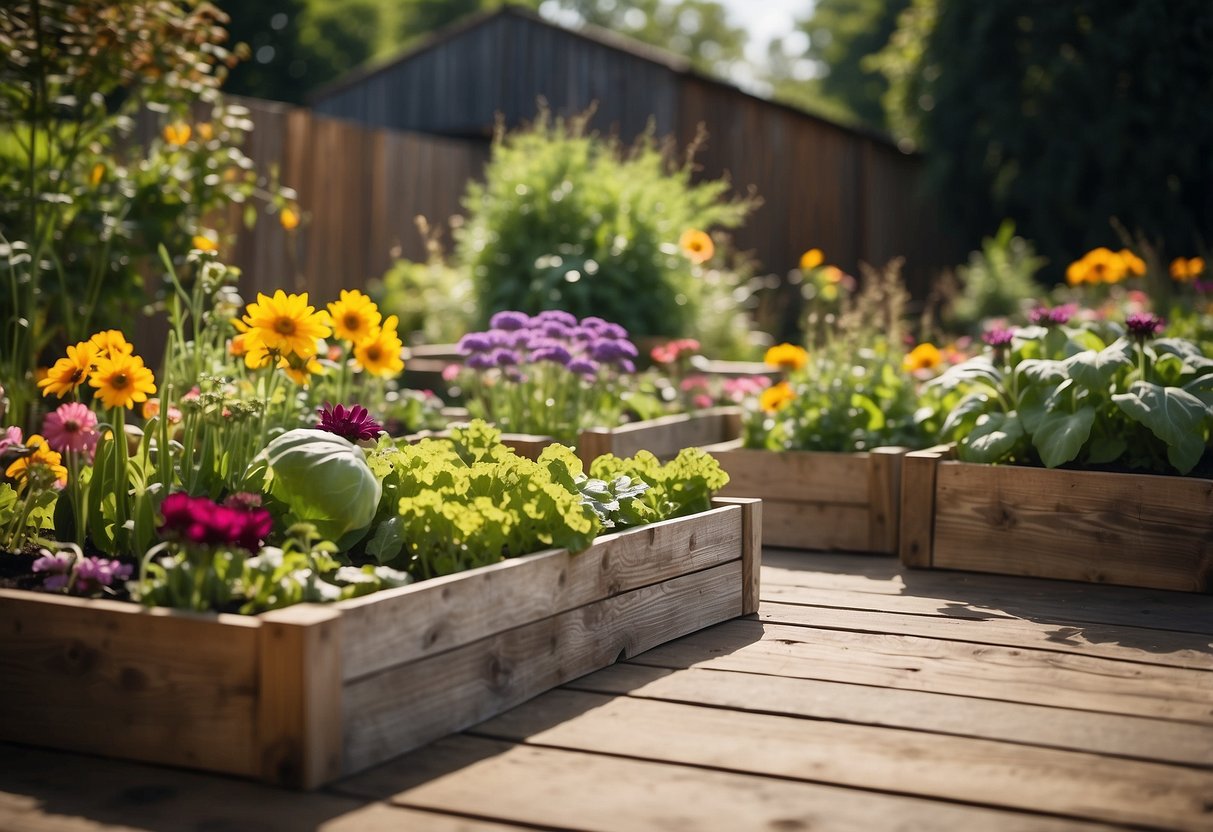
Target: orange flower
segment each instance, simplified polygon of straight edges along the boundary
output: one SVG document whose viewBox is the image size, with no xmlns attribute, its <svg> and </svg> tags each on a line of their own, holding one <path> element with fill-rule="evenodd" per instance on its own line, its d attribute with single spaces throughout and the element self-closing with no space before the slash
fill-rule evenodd
<svg viewBox="0 0 1213 832">
<path fill-rule="evenodd" d="M 799 267 L 802 272 L 806 272 L 818 268 L 824 261 L 824 254 L 819 248 L 811 248 L 803 253 L 799 262 Z"/>
<path fill-rule="evenodd" d="M 106 172 L 106 167 L 103 163 L 98 162 L 91 168 L 89 176 L 89 182 L 93 187 L 100 185 L 104 179 Z"/>
<path fill-rule="evenodd" d="M 286 207 L 280 212 L 279 219 L 282 228 L 288 231 L 292 231 L 298 227 L 300 223 L 300 218 L 298 213 L 290 207 Z"/>
<path fill-rule="evenodd" d="M 78 389 L 87 378 L 97 358 L 97 348 L 91 343 L 86 341 L 67 348 L 67 357 L 59 359 L 36 384 L 43 390 L 43 396 L 54 395 L 61 397 Z"/>
<path fill-rule="evenodd" d="M 915 347 L 903 360 L 903 369 L 909 372 L 915 372 L 925 370 L 932 370 L 940 366 L 943 360 L 943 355 L 939 349 L 929 342 L 924 342 Z"/>
<path fill-rule="evenodd" d="M 1171 277 L 1178 282 L 1192 282 L 1203 273 L 1205 264 L 1203 258 L 1197 257 L 1187 259 L 1180 257 L 1173 260 L 1170 266 Z"/>
<path fill-rule="evenodd" d="M 217 252 L 219 247 L 214 232 L 205 230 L 200 234 L 193 236 L 191 246 L 196 250 L 209 253 Z"/>
<path fill-rule="evenodd" d="M 714 244 L 711 238 L 706 232 L 695 229 L 688 229 L 682 233 L 679 242 L 679 246 L 687 258 L 697 265 L 708 261 L 714 256 Z"/>
<path fill-rule="evenodd" d="M 777 412 L 792 402 L 796 397 L 790 385 L 785 381 L 768 388 L 761 393 L 759 403 L 762 410 L 769 413 Z"/>
<path fill-rule="evenodd" d="M 212 125 L 208 122 L 202 122 L 197 125 L 197 130 L 199 138 L 204 142 L 209 141 L 213 138 L 214 132 Z"/>
<path fill-rule="evenodd" d="M 166 125 L 163 129 L 162 135 L 165 142 L 170 145 L 177 146 L 183 145 L 189 141 L 192 132 L 190 127 L 187 123 L 181 122 L 177 122 Z"/>
<path fill-rule="evenodd" d="M 788 343 L 783 343 L 769 348 L 764 355 L 764 362 L 768 365 L 787 371 L 794 371 L 799 370 L 806 366 L 808 359 L 808 352 L 801 347 Z"/>
<path fill-rule="evenodd" d="M 1147 270 L 1144 260 L 1128 249 L 1122 249 L 1118 253 L 1125 265 L 1129 276 L 1136 277 L 1141 277 L 1145 275 Z"/>
</svg>

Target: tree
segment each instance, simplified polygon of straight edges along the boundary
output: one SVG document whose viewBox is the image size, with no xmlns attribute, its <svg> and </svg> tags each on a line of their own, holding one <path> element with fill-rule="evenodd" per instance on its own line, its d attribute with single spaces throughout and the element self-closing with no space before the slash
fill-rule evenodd
<svg viewBox="0 0 1213 832">
<path fill-rule="evenodd" d="M 1205 0 L 1176 0 L 1163 4 L 1148 0 L 916 0 L 879 62 L 891 81 L 890 100 L 898 128 L 926 151 L 936 187 L 953 209 L 959 229 L 976 238 L 1009 216 L 1051 258 L 1054 273 L 1088 247 L 1120 244 L 1112 219 L 1172 255 L 1193 253 L 1208 244 L 1213 224 L 1213 6 Z"/>
<path fill-rule="evenodd" d="M 895 29 L 899 14 L 910 5 L 910 0 L 818 0 L 808 17 L 799 21 L 795 33 L 772 42 L 769 60 L 776 97 L 819 111 L 825 115 L 882 129 L 886 127 L 884 99 L 888 89 L 888 79 L 867 59 L 884 48 Z M 805 65 L 812 65 L 813 75 L 806 78 Z"/>
</svg>

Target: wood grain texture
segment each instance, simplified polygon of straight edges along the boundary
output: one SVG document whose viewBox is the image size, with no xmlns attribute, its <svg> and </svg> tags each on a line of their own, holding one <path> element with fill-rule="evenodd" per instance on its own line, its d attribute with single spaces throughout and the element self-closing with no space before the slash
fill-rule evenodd
<svg viewBox="0 0 1213 832">
<path fill-rule="evenodd" d="M 257 689 L 257 621 L 235 615 L 199 615 L 147 609 L 131 604 L 0 589 L 0 676 L 5 704 L 0 716 L 0 739 L 28 743 L 255 776 L 260 768 L 253 744 Z"/>
<path fill-rule="evenodd" d="M 476 727 L 476 735 L 543 746 L 714 768 L 1015 809 L 1024 808 L 1022 794 L 1029 793 L 1036 811 L 1088 820 L 1194 829 L 1213 787 L 1213 772 L 1175 766 L 979 739 L 881 728 L 559 689 Z M 706 749 L 702 737 L 713 738 Z"/>
<path fill-rule="evenodd" d="M 399 805 L 441 812 L 459 812 L 475 806 L 479 816 L 532 824 L 543 828 L 625 832 L 641 829 L 701 830 L 718 829 L 821 830 L 825 832 L 869 832 L 874 829 L 906 830 L 949 829 L 1075 831 L 1110 828 L 1069 819 L 1057 819 L 816 784 L 665 763 L 530 746 L 457 735 L 339 785 L 343 794 L 389 799 Z"/>
<path fill-rule="evenodd" d="M 938 465 L 932 566 L 938 567 L 1199 592 L 1213 592 L 1213 480 L 1190 478 L 975 465 L 950 462 Z"/>
<path fill-rule="evenodd" d="M 755 498 L 718 498 L 714 501 L 716 504 L 735 505 L 742 507 L 742 582 L 743 586 L 742 615 L 748 615 L 754 613 L 758 610 L 761 592 L 762 527 L 762 501 Z"/>
<path fill-rule="evenodd" d="M 669 668 L 698 667 L 834 681 L 1083 710 L 1172 720 L 1213 725 L 1213 703 L 1208 672 L 1022 648 L 1009 648 L 897 635 L 839 632 L 743 620 L 723 624 L 708 634 L 695 634 L 636 658 L 636 663 Z"/>
<path fill-rule="evenodd" d="M 344 678 L 348 681 L 431 655 L 598 600 L 685 573 L 707 568 L 741 557 L 743 513 L 739 507 L 722 506 L 689 518 L 681 518 L 599 538 L 587 551 L 572 556 L 566 550 L 552 550 L 339 603 L 344 627 Z"/>
<path fill-rule="evenodd" d="M 899 543 L 899 556 L 903 565 L 915 567 L 928 567 L 932 566 L 936 496 L 936 476 L 937 462 L 952 452 L 947 446 L 939 446 L 929 449 L 908 453 L 902 458 L 901 467 L 902 471 Z"/>
<path fill-rule="evenodd" d="M 1168 763 L 1213 767 L 1213 727 L 1161 720 L 864 685 L 696 668 L 675 670 L 622 662 L 568 683 L 565 688 L 762 713 L 768 713 L 1002 741 Z"/>
<path fill-rule="evenodd" d="M 713 408 L 689 414 L 678 414 L 627 424 L 614 428 L 592 428 L 581 432 L 578 442 L 578 452 L 584 464 L 588 465 L 598 456 L 608 453 L 621 457 L 629 457 L 644 449 L 663 459 L 674 458 L 683 448 L 704 446 L 732 439 L 736 436 L 740 426 L 738 407 Z"/>
<path fill-rule="evenodd" d="M 741 614 L 741 560 L 736 560 L 720 566 L 628 592 L 511 629 L 451 651 L 406 664 L 346 685 L 343 696 L 344 766 L 347 773 L 356 772 L 442 736 L 467 727 L 571 679 L 676 638 Z"/>
<path fill-rule="evenodd" d="M 870 512 L 867 506 L 807 502 L 764 498 L 764 541 L 766 545 L 807 550 L 837 550 L 853 552 L 865 552 L 870 544 Z"/>
<path fill-rule="evenodd" d="M 341 688 L 343 643 L 341 613 L 330 606 L 302 604 L 262 614 L 258 645 L 260 673 L 257 721 L 257 738 L 261 763 L 261 777 L 266 781 L 297 788 L 312 789 L 341 775 Z"/>
<path fill-rule="evenodd" d="M 898 550 L 900 511 L 901 461 L 907 449 L 895 447 L 880 447 L 872 450 L 868 456 L 868 476 L 869 536 L 868 550 L 874 553 L 896 555 Z"/>
<path fill-rule="evenodd" d="M 723 496 L 748 496 L 780 501 L 865 506 L 869 504 L 868 454 L 839 454 L 802 451 L 771 451 L 741 448 L 739 441 L 735 446 L 721 446 L 710 450 L 730 476 L 730 482 L 721 492 Z"/>
</svg>

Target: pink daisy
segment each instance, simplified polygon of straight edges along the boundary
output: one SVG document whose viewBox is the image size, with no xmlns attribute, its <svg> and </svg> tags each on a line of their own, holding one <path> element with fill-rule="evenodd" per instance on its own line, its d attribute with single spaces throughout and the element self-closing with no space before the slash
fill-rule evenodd
<svg viewBox="0 0 1213 832">
<path fill-rule="evenodd" d="M 96 415 L 83 403 L 65 403 L 45 417 L 42 432 L 52 450 L 61 452 L 70 451 L 86 454 L 91 461 L 99 436 Z"/>
</svg>

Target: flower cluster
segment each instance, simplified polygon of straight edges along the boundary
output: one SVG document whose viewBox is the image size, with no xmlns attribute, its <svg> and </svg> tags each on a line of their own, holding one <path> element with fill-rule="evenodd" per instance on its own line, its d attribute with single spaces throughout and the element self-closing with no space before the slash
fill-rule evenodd
<svg viewBox="0 0 1213 832">
<path fill-rule="evenodd" d="M 248 305 L 242 318 L 232 321 L 240 333 L 233 351 L 242 355 L 248 368 L 255 369 L 271 365 L 295 371 L 291 376 L 297 380 L 320 370 L 316 360 L 321 340 L 330 334 L 327 315 L 308 304 L 308 293 L 288 294 L 278 289 L 272 297 L 259 293 L 256 301 Z"/>
<path fill-rule="evenodd" d="M 321 430 L 340 436 L 352 442 L 374 439 L 384 432 L 383 426 L 372 417 L 364 406 L 355 405 L 347 409 L 341 404 L 334 406 L 326 402 L 319 412 L 320 419 L 316 427 Z"/>
<path fill-rule="evenodd" d="M 403 344 L 398 334 L 398 317 L 394 315 L 383 318 L 376 304 L 362 292 L 342 290 L 338 301 L 328 304 L 334 336 L 350 343 L 356 363 L 361 369 L 374 376 L 386 378 L 394 377 L 404 370 L 402 357 Z"/>
<path fill-rule="evenodd" d="M 1146 272 L 1146 263 L 1129 249 L 1113 251 L 1105 247 L 1099 247 L 1087 252 L 1084 256 L 1067 267 L 1066 276 L 1067 283 L 1072 286 L 1087 285 L 1115 284 L 1122 282 L 1128 277 L 1143 277 Z"/>
<path fill-rule="evenodd" d="M 166 539 L 214 547 L 239 547 L 255 554 L 272 529 L 272 518 L 267 510 L 259 508 L 260 499 L 258 495 L 234 494 L 221 504 L 204 497 L 192 497 L 182 491 L 166 497 L 159 508 L 163 521 L 157 530 Z"/>
<path fill-rule="evenodd" d="M 546 363 L 559 365 L 580 377 L 596 378 L 605 367 L 625 373 L 634 373 L 637 350 L 623 327 L 592 316 L 579 320 L 569 313 L 550 309 L 532 317 L 520 312 L 502 311 L 491 317 L 489 331 L 468 333 L 458 342 L 459 351 L 466 356 L 465 366 L 477 370 L 500 368 L 512 372 L 521 367 Z"/>
<path fill-rule="evenodd" d="M 16 482 L 18 490 L 22 490 L 32 482 L 46 486 L 54 485 L 59 488 L 65 487 L 68 480 L 68 472 L 62 461 L 61 454 L 52 450 L 44 437 L 34 434 L 23 441 L 24 452 L 5 469 L 4 476 Z"/>
<path fill-rule="evenodd" d="M 1076 305 L 1070 304 L 1064 304 L 1056 307 L 1037 306 L 1028 312 L 1028 319 L 1032 324 L 1040 326 L 1061 326 L 1068 323 L 1077 311 Z"/>
<path fill-rule="evenodd" d="M 672 340 L 655 346 L 650 350 L 650 357 L 654 363 L 664 365 L 674 364 L 684 358 L 688 358 L 698 353 L 701 348 L 700 342 L 692 337 Z"/>
<path fill-rule="evenodd" d="M 1180 257 L 1174 259 L 1170 265 L 1170 275 L 1176 282 L 1185 283 L 1197 281 L 1203 274 L 1205 270 L 1205 260 L 1200 257 L 1186 258 Z"/>
<path fill-rule="evenodd" d="M 95 595 L 129 579 L 134 571 L 132 566 L 113 559 L 91 556 L 77 556 L 67 552 L 52 553 L 44 550 L 42 555 L 32 564 L 32 571 L 43 576 L 42 589 L 52 592 L 67 591 L 79 595 Z"/>
<path fill-rule="evenodd" d="M 746 375 L 721 379 L 717 377 L 701 374 L 692 374 L 678 382 L 678 389 L 688 401 L 689 407 L 697 409 L 705 409 L 718 404 L 742 404 L 758 396 L 773 383 L 766 375 Z"/>
<path fill-rule="evenodd" d="M 95 333 L 90 339 L 68 347 L 66 357 L 60 358 L 48 371 L 46 376 L 37 383 L 45 396 L 56 395 L 61 398 L 74 393 L 87 381 L 90 386 L 96 388 L 94 395 L 107 408 L 132 408 L 135 403 L 146 401 L 148 395 L 156 392 L 153 373 L 145 366 L 142 358 L 133 354 L 133 347 L 117 329 Z"/>
<path fill-rule="evenodd" d="M 788 343 L 784 343 L 770 347 L 766 352 L 763 360 L 767 365 L 778 368 L 786 372 L 793 371 L 798 371 L 804 368 L 808 362 L 808 352 L 802 347 Z"/>
</svg>

